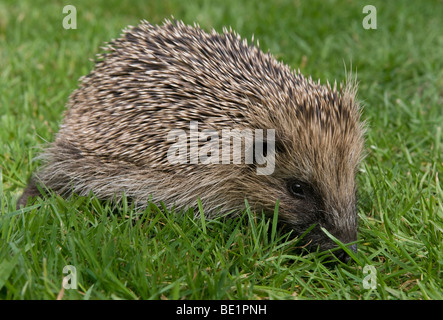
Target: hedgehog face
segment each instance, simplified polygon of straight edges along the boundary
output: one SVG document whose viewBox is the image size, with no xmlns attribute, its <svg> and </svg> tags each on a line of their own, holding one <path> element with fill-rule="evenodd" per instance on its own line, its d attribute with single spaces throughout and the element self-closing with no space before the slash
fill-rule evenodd
<svg viewBox="0 0 443 320">
<path fill-rule="evenodd" d="M 335 103 L 331 103 L 331 99 L 319 98 L 311 99 L 318 102 L 307 107 L 301 119 L 310 121 L 287 121 L 277 130 L 280 141 L 276 141 L 276 171 L 271 178 L 262 178 L 262 185 L 268 186 L 267 194 L 280 201 L 280 220 L 291 227 L 298 236 L 303 235 L 303 240 L 309 249 L 321 251 L 331 249 L 338 246 L 324 233 L 323 228 L 345 244 L 357 241 L 357 189 L 355 180 L 363 148 L 363 128 L 359 121 L 359 108 L 346 93 L 342 94 L 336 93 Z M 349 257 L 345 252 L 336 250 L 336 255 L 341 259 L 346 261 Z M 352 250 L 356 251 L 356 245 L 349 245 Z"/>
<path fill-rule="evenodd" d="M 343 189 L 339 190 L 334 189 L 322 190 L 322 186 L 314 181 L 306 182 L 293 178 L 288 180 L 286 186 L 288 195 L 285 199 L 289 205 L 288 210 L 281 214 L 285 216 L 287 223 L 295 232 L 299 236 L 303 235 L 303 243 L 311 250 L 316 250 L 317 248 L 321 251 L 332 249 L 337 246 L 325 233 L 322 229 L 322 227 L 341 241 L 346 244 L 357 240 L 357 218 L 355 190 L 352 183 L 348 191 Z M 339 258 L 346 261 L 349 257 L 341 250 L 336 253 Z M 351 249 L 355 251 L 357 246 L 352 246 Z M 340 199 L 344 197 L 344 201 Z"/>
<path fill-rule="evenodd" d="M 282 157 L 292 157 L 288 155 L 277 157 L 276 172 L 271 176 L 257 176 L 254 189 L 248 190 L 246 196 L 250 202 L 257 209 L 262 209 L 266 212 L 272 213 L 277 199 L 279 200 L 279 221 L 293 230 L 295 236 L 303 236 L 302 243 L 309 250 L 318 250 L 323 251 L 338 247 L 326 234 L 323 229 L 327 231 L 345 244 L 357 241 L 357 203 L 355 177 L 355 171 L 358 165 L 358 161 L 352 162 L 352 157 L 344 155 L 339 158 L 346 164 L 346 168 L 339 171 L 326 167 L 326 163 L 321 161 L 316 164 L 310 164 L 308 168 L 299 168 L 304 165 L 293 159 L 293 164 L 295 168 L 291 170 Z M 334 252 L 340 260 L 346 261 L 350 258 L 343 250 L 335 250 Z M 332 156 L 325 154 L 325 158 L 335 162 Z M 356 245 L 350 245 L 350 249 L 356 251 Z"/>
<path fill-rule="evenodd" d="M 345 244 L 357 241 L 357 191 L 355 179 L 361 156 L 363 142 L 360 138 L 362 133 L 358 125 L 352 135 L 357 139 L 344 138 L 343 133 L 337 130 L 332 139 L 337 142 L 331 143 L 323 131 L 317 131 L 317 138 L 310 133 L 310 137 L 299 135 L 298 139 L 280 141 L 276 141 L 275 149 L 276 155 L 275 172 L 271 175 L 257 175 L 255 168 L 236 175 L 232 185 L 227 189 L 229 193 L 226 198 L 238 197 L 239 207 L 246 197 L 249 203 L 257 212 L 262 211 L 272 214 L 277 200 L 279 201 L 279 221 L 293 230 L 296 236 L 303 236 L 303 244 L 310 250 L 318 250 L 322 251 L 337 248 L 335 242 L 329 238 L 323 230 L 324 229 Z M 347 261 L 349 257 L 343 250 L 335 250 L 334 254 L 343 261 Z M 356 246 L 352 244 L 349 249 L 356 251 Z M 280 130 L 279 138 L 283 137 Z"/>
</svg>

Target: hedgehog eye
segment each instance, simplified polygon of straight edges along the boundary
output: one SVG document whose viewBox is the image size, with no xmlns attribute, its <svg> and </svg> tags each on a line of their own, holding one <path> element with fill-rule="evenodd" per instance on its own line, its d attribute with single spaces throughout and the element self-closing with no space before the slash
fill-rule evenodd
<svg viewBox="0 0 443 320">
<path fill-rule="evenodd" d="M 291 194 L 299 198 L 303 199 L 306 197 L 302 183 L 297 181 L 293 181 L 289 183 L 288 188 Z"/>
</svg>

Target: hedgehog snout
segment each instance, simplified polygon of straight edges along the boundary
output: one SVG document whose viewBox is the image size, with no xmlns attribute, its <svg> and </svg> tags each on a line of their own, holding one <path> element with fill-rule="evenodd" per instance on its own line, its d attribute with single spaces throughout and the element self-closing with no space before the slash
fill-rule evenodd
<svg viewBox="0 0 443 320">
<path fill-rule="evenodd" d="M 347 263 L 351 258 L 349 254 L 344 250 L 342 249 L 339 250 L 334 252 L 334 255 L 340 260 L 345 263 Z M 351 252 L 357 253 L 357 246 L 358 245 L 354 244 L 347 247 L 353 251 Z"/>
<path fill-rule="evenodd" d="M 332 232 L 331 234 L 335 236 L 339 240 L 349 249 L 353 252 L 357 254 L 357 244 L 353 243 L 357 240 L 357 226 L 348 226 L 338 232 Z M 333 251 L 333 254 L 340 260 L 346 264 L 351 258 L 347 252 L 342 249 Z M 336 243 L 325 234 L 328 239 L 329 243 L 331 243 L 332 249 L 339 247 Z"/>
<path fill-rule="evenodd" d="M 315 227 L 305 236 L 304 242 L 309 244 L 307 248 L 311 251 L 317 250 L 323 252 L 331 250 L 333 255 L 346 264 L 350 259 L 349 254 L 344 250 L 339 248 L 339 246 L 333 239 L 333 237 L 337 239 L 350 250 L 355 253 L 357 252 L 357 246 L 355 242 L 357 239 L 357 225 L 356 214 L 353 212 L 346 215 L 336 215 L 320 210 L 315 216 L 317 217 L 317 221 L 311 221 L 311 226 L 315 223 Z M 307 223 L 305 226 L 305 231 L 309 228 Z"/>
</svg>

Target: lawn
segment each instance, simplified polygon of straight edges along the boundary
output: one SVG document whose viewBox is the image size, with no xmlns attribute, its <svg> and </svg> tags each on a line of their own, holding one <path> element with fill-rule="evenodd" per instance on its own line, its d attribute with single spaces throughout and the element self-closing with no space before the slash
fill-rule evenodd
<svg viewBox="0 0 443 320">
<path fill-rule="evenodd" d="M 228 0 L 220 1 L 132 1 L 127 4 L 113 1 L 69 1 L 77 10 L 77 29 L 63 29 L 64 1 L 6 1 L 0 4 L 0 299 L 414 299 L 443 299 L 442 254 L 443 223 L 443 1 L 437 1 L 250 1 Z M 368 123 L 365 159 L 358 174 L 359 196 L 359 246 L 350 263 L 327 263 L 332 257 L 323 253 L 293 251 L 299 243 L 278 228 L 274 219 L 263 219 L 246 206 L 240 219 L 192 219 L 193 211 L 178 212 L 160 203 L 151 203 L 145 211 L 136 211 L 127 203 L 116 209 L 109 203 L 99 201 L 92 196 L 67 199 L 53 196 L 17 212 L 14 205 L 39 161 L 35 159 L 40 148 L 53 139 L 62 118 L 65 104 L 81 77 L 93 68 L 92 60 L 104 42 L 117 37 L 126 25 L 136 25 L 141 18 L 157 24 L 171 15 L 190 24 L 195 21 L 208 30 L 231 26 L 244 37 L 259 39 L 261 49 L 270 51 L 280 60 L 322 82 L 344 81 L 347 69 L 358 73 L 359 99 L 364 107 L 363 117 Z M 372 4 L 377 10 L 377 29 L 365 29 L 363 7 Z M 67 266 L 74 266 L 78 287 L 62 289 L 63 278 L 74 274 L 63 270 Z"/>
</svg>

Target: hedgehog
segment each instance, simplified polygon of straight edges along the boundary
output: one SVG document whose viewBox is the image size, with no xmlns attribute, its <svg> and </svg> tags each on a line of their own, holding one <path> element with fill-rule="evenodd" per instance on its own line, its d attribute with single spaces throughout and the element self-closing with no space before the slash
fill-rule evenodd
<svg viewBox="0 0 443 320">
<path fill-rule="evenodd" d="M 356 98 L 357 82 L 347 80 L 344 84 L 324 85 L 305 77 L 259 47 L 258 41 L 242 39 L 232 28 L 224 28 L 222 33 L 205 31 L 196 23 L 192 26 L 173 19 L 166 19 L 162 25 L 154 25 L 143 19 L 138 26 L 125 27 L 120 37 L 107 43 L 96 57 L 94 70 L 79 80 L 79 86 L 70 96 L 61 125 L 53 143 L 47 145 L 40 155 L 42 166 L 33 174 L 27 187 L 17 203 L 18 208 L 47 189 L 65 197 L 75 194 L 86 197 L 92 193 L 99 199 L 119 202 L 125 196 L 142 209 L 151 201 L 161 201 L 176 208 L 197 208 L 199 200 L 208 219 L 224 215 L 239 215 L 248 204 L 254 212 L 272 217 L 278 201 L 278 221 L 291 229 L 294 235 L 303 236 L 304 246 L 309 250 L 339 249 L 325 230 L 356 252 L 357 228 L 357 192 L 356 177 L 364 148 L 364 123 L 360 120 L 362 109 Z M 240 137 L 240 152 L 234 153 L 236 149 L 222 150 L 222 146 Z M 349 261 L 349 255 L 342 249 L 333 251 L 340 260 Z M 272 159 L 271 170 L 260 174 L 265 158 Z M 191 151 L 199 148 L 207 161 L 203 161 Z M 253 138 L 244 132 L 258 133 Z M 224 138 L 224 131 L 232 134 Z M 182 151 L 179 157 L 172 157 Z M 220 160 L 221 150 L 224 158 Z"/>
</svg>

